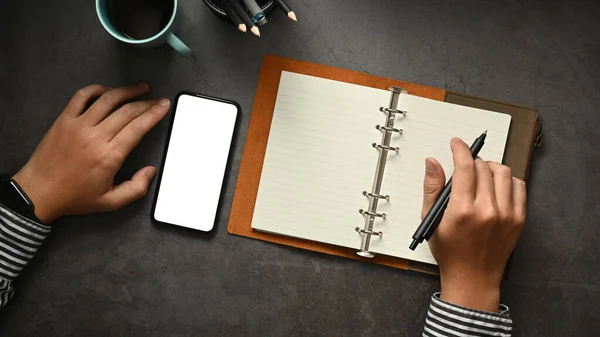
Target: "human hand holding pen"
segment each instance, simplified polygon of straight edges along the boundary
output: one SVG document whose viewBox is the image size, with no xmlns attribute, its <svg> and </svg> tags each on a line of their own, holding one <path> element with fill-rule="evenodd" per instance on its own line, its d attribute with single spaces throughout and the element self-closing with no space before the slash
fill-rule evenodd
<svg viewBox="0 0 600 337">
<path fill-rule="evenodd" d="M 441 299 L 464 307 L 493 312 L 499 311 L 499 289 L 506 263 L 515 246 L 525 222 L 526 214 L 526 197 L 525 182 L 513 177 L 508 167 L 494 162 L 485 162 L 479 158 L 473 160 L 468 145 L 455 137 L 451 142 L 454 162 L 453 185 L 449 203 L 439 227 L 428 242 L 430 249 L 440 268 L 441 286 Z M 442 167 L 434 158 L 427 158 L 426 163 L 422 217 L 427 213 L 445 184 L 445 175 Z"/>
</svg>

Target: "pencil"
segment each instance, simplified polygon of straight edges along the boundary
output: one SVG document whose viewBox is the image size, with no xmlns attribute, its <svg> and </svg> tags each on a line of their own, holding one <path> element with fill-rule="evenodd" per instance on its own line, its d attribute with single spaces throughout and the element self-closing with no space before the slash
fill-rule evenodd
<svg viewBox="0 0 600 337">
<path fill-rule="evenodd" d="M 284 0 L 276 0 L 277 3 L 280 8 L 285 12 L 289 19 L 290 19 L 296 22 L 298 21 L 295 13 Z"/>
<path fill-rule="evenodd" d="M 238 29 L 242 32 L 247 32 L 247 28 L 245 24 L 243 23 L 241 18 L 240 16 L 234 9 L 229 1 L 223 1 L 223 9 L 226 14 L 230 18 L 234 25 L 237 25 Z"/>
<path fill-rule="evenodd" d="M 238 0 L 225 0 L 225 1 L 230 3 L 234 9 L 241 18 L 247 27 L 250 27 L 250 31 L 255 35 L 260 38 L 260 32 L 252 20 L 249 15 L 239 2 Z"/>
</svg>

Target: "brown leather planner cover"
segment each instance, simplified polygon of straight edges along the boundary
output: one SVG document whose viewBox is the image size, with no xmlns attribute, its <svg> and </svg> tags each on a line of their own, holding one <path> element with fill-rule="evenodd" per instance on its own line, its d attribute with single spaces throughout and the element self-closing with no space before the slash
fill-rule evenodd
<svg viewBox="0 0 600 337">
<path fill-rule="evenodd" d="M 435 273 L 438 267 L 383 255 L 379 255 L 371 259 L 356 256 L 356 250 L 312 241 L 256 231 L 251 228 L 252 220 L 273 113 L 278 90 L 281 72 L 287 71 L 381 89 L 386 89 L 392 86 L 398 86 L 406 89 L 410 94 L 441 101 L 448 99 L 456 100 L 456 104 L 475 106 L 479 103 L 476 98 L 448 92 L 444 90 L 375 76 L 343 69 L 265 54 L 262 65 L 244 150 L 239 172 L 228 228 L 229 233 L 261 240 L 358 260 L 363 260 L 393 267 L 431 273 Z M 516 166 L 512 167 L 514 172 L 524 171 L 525 167 L 517 166 L 529 161 L 524 155 L 526 151 L 528 157 L 531 146 L 522 139 L 511 140 L 511 137 L 521 137 L 528 126 L 524 119 L 515 133 L 512 129 L 509 135 L 508 146 L 524 148 L 528 151 L 508 149 L 507 154 Z M 502 103 L 493 102 L 500 105 L 497 110 L 495 105 L 482 108 L 505 113 Z M 508 113 L 513 112 L 517 115 L 522 116 L 509 108 Z M 527 130 L 531 134 L 535 126 Z M 522 118 L 513 116 L 513 125 L 515 118 Z"/>
</svg>

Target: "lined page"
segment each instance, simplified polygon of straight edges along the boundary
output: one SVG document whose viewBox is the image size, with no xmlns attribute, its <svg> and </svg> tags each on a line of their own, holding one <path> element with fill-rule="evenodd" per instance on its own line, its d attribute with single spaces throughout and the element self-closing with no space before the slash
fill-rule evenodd
<svg viewBox="0 0 600 337">
<path fill-rule="evenodd" d="M 361 236 L 354 231 L 355 227 L 364 228 L 364 219 L 357 209 L 368 207 L 368 199 L 362 195 L 362 190 L 371 190 L 378 153 L 370 144 L 380 141 L 381 135 L 374 125 L 383 123 L 384 117 L 378 110 L 380 106 L 387 106 L 391 94 L 387 91 L 283 71 L 281 77 L 252 223 L 253 229 L 358 249 L 360 245 Z"/>
<path fill-rule="evenodd" d="M 424 162 L 427 157 L 435 157 L 444 168 L 447 179 L 452 175 L 453 169 L 452 154 L 450 150 L 450 139 L 458 136 L 469 145 L 486 130 L 488 131 L 485 144 L 479 155 L 484 160 L 502 162 L 511 119 L 509 115 L 431 100 L 402 93 L 399 104 L 400 109 L 407 111 L 407 116 L 396 119 L 394 127 L 404 129 L 403 135 L 395 135 L 392 139 L 391 144 L 400 148 L 399 154 L 389 153 L 384 176 L 382 193 L 391 195 L 390 201 L 379 203 L 378 211 L 386 213 L 387 217 L 376 224 L 375 230 L 384 232 L 383 238 L 372 240 L 371 251 L 428 263 L 435 263 L 425 241 L 413 252 L 408 248 L 412 240 L 412 236 L 419 224 L 422 204 L 422 193 L 425 168 Z"/>
</svg>

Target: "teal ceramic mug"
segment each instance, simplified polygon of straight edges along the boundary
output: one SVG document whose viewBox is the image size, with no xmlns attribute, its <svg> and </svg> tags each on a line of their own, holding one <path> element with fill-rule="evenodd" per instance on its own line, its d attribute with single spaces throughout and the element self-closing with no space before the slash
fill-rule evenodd
<svg viewBox="0 0 600 337">
<path fill-rule="evenodd" d="M 186 56 L 191 54 L 191 50 L 173 33 L 177 30 L 182 10 L 179 6 L 179 0 L 96 0 L 96 10 L 101 23 L 108 33 L 118 40 L 131 45 L 142 47 L 154 47 L 166 43 L 179 53 Z"/>
</svg>

